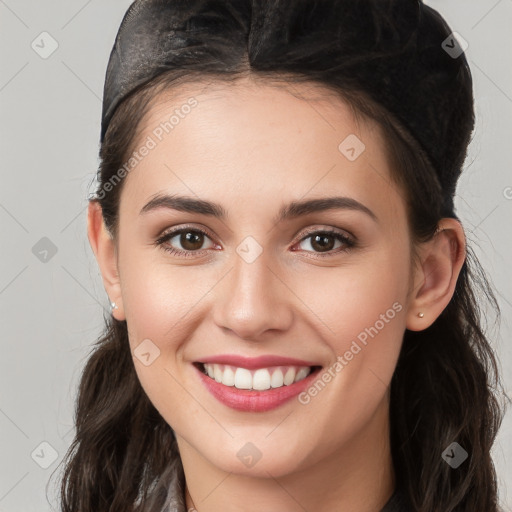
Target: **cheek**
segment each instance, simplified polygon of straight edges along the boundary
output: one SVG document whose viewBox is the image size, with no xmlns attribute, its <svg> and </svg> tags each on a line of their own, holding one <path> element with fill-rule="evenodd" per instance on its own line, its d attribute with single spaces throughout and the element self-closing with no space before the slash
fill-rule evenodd
<svg viewBox="0 0 512 512">
<path fill-rule="evenodd" d="M 179 265 L 167 263 L 164 257 L 153 252 L 137 251 L 132 250 L 128 255 L 127 251 L 120 261 L 123 302 L 129 333 L 132 350 L 145 339 L 151 339 L 162 351 L 160 361 L 173 364 L 181 347 L 193 333 L 199 320 L 198 313 L 205 298 L 219 280 L 219 274 L 207 266 L 199 268 L 192 265 Z"/>
<path fill-rule="evenodd" d="M 120 251 L 119 266 L 123 304 L 128 329 L 130 346 L 133 353 L 142 342 L 152 341 L 159 350 L 164 349 L 163 342 L 166 333 L 172 332 L 172 327 L 185 313 L 187 288 L 183 288 L 169 267 L 162 266 L 154 261 L 151 249 L 137 249 L 136 241 L 125 240 L 124 245 L 120 244 Z M 165 365 L 164 359 L 169 357 L 168 353 L 162 350 L 152 366 Z"/>
<path fill-rule="evenodd" d="M 332 390 L 327 393 L 322 392 L 322 398 L 315 403 L 324 411 L 329 410 L 333 421 L 338 421 L 350 411 L 356 423 L 364 423 L 383 397 L 394 371 L 399 355 L 406 323 L 406 297 L 409 261 L 407 252 L 389 246 L 388 250 L 376 251 L 349 267 L 332 269 L 329 277 L 325 276 L 326 269 L 318 269 L 317 278 L 302 286 L 298 292 L 308 306 L 322 319 L 314 327 L 329 346 L 332 356 L 331 373 L 334 377 L 328 387 Z M 341 409 L 336 405 L 341 398 L 346 405 Z M 324 408 L 325 401 L 332 405 Z M 312 287 L 310 282 L 315 282 L 316 286 Z"/>
<path fill-rule="evenodd" d="M 404 316 L 410 265 L 408 253 L 392 246 L 388 246 L 368 253 L 353 254 L 347 264 L 329 268 L 312 267 L 307 280 L 295 278 L 293 289 L 301 299 L 315 315 L 308 315 L 316 320 L 314 327 L 328 341 L 338 356 L 349 349 L 352 341 L 358 339 L 363 343 L 373 335 L 379 335 L 379 339 L 389 339 L 391 344 L 398 339 L 400 343 L 405 325 Z M 377 327 L 378 333 L 374 331 L 373 326 Z"/>
<path fill-rule="evenodd" d="M 140 384 L 154 406 L 175 428 L 178 415 L 170 415 L 170 411 L 182 410 L 183 404 L 187 404 L 187 410 L 194 410 L 195 402 L 190 403 L 189 396 L 183 388 L 182 382 L 184 378 L 177 360 L 180 354 L 180 347 L 186 343 L 193 331 L 190 319 L 193 315 L 194 306 L 205 292 L 200 279 L 196 279 L 196 274 L 191 267 L 173 267 L 162 262 L 162 258 L 158 263 L 148 252 L 132 250 L 129 254 L 125 251 L 120 261 L 120 271 L 122 278 L 122 296 L 128 330 L 130 349 L 133 355 L 134 365 Z M 194 277 L 191 284 L 191 273 Z"/>
</svg>

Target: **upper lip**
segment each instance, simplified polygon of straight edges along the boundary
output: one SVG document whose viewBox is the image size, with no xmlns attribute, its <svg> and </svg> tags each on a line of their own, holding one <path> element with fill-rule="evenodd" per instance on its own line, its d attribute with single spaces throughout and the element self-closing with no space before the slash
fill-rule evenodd
<svg viewBox="0 0 512 512">
<path fill-rule="evenodd" d="M 302 366 L 306 367 L 321 366 L 317 363 L 288 357 L 284 357 L 273 355 L 264 355 L 256 357 L 247 357 L 231 354 L 224 355 L 216 355 L 200 359 L 196 362 L 211 364 L 223 364 L 250 369 L 254 369 L 278 366 Z"/>
</svg>

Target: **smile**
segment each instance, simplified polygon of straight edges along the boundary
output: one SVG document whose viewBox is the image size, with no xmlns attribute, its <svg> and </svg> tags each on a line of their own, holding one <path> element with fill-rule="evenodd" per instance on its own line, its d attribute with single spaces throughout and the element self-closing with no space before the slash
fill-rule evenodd
<svg viewBox="0 0 512 512">
<path fill-rule="evenodd" d="M 212 396 L 224 405 L 239 411 L 252 412 L 265 412 L 283 405 L 298 395 L 311 384 L 321 370 L 322 366 L 295 359 L 269 356 L 264 356 L 257 358 L 245 358 L 237 356 L 216 356 L 193 364 L 197 374 L 202 383 Z"/>
<path fill-rule="evenodd" d="M 229 387 L 233 386 L 238 389 L 265 391 L 272 388 L 280 388 L 284 386 L 288 386 L 305 378 L 311 373 L 312 367 L 283 366 L 266 368 L 262 368 L 255 370 L 228 365 L 214 364 L 203 364 L 204 373 L 217 382 Z"/>
</svg>

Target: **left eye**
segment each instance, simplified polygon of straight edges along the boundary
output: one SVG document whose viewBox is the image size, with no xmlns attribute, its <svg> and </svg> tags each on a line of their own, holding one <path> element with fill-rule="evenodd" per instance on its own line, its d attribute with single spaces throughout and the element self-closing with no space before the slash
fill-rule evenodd
<svg viewBox="0 0 512 512">
<path fill-rule="evenodd" d="M 308 240 L 309 240 L 309 246 L 315 250 L 309 252 L 316 252 L 323 253 L 332 254 L 332 250 L 335 249 L 334 245 L 337 241 L 341 243 L 337 248 L 345 246 L 341 251 L 334 251 L 337 253 L 349 249 L 354 246 L 354 242 L 346 236 L 336 231 L 315 231 L 302 238 L 299 245 Z"/>
</svg>

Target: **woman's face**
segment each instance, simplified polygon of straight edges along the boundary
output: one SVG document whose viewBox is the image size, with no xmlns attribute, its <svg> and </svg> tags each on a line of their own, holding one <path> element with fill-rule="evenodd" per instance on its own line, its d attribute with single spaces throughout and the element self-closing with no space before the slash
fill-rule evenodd
<svg viewBox="0 0 512 512">
<path fill-rule="evenodd" d="M 182 455 L 229 472 L 275 477 L 303 469 L 342 452 L 348 461 L 374 440 L 386 441 L 388 414 L 388 387 L 397 361 L 406 324 L 411 264 L 410 241 L 403 194 L 392 181 L 381 133 L 375 126 L 357 123 L 344 102 L 315 85 L 274 86 L 241 81 L 232 85 L 216 84 L 204 88 L 185 86 L 150 109 L 137 140 L 138 162 L 125 178 L 121 196 L 117 248 L 120 294 L 115 317 L 126 319 L 136 372 L 147 395 L 177 435 Z M 207 361 L 213 378 L 202 371 Z M 307 100 L 295 96 L 299 91 Z"/>
</svg>

